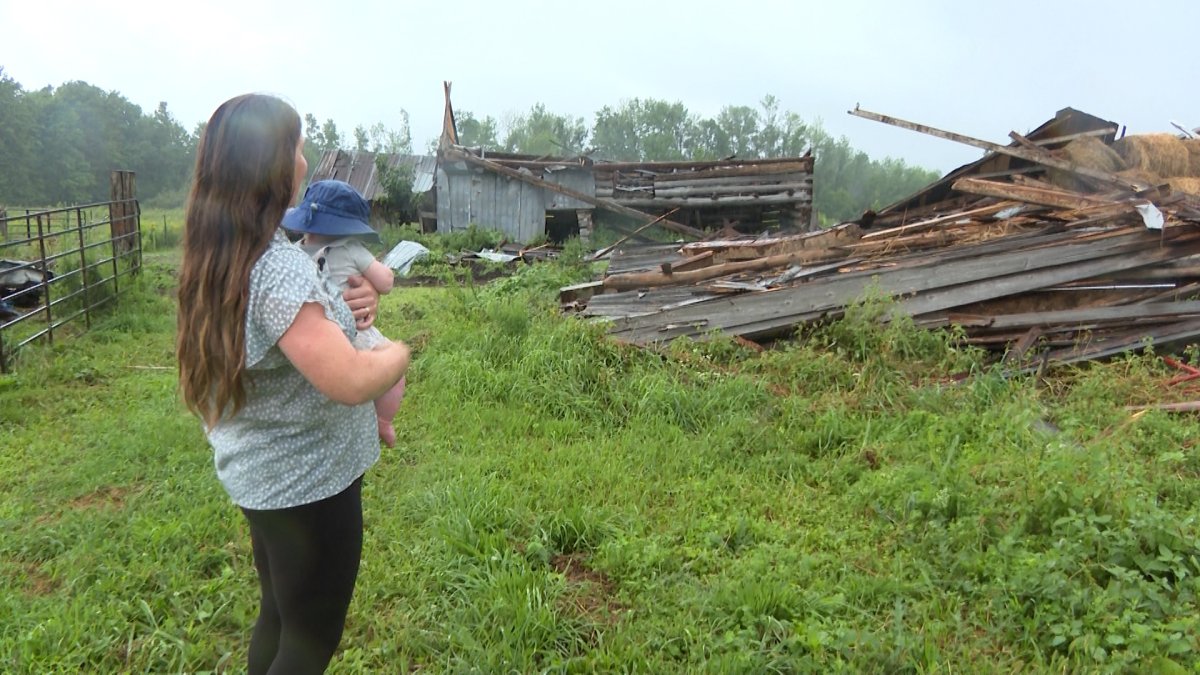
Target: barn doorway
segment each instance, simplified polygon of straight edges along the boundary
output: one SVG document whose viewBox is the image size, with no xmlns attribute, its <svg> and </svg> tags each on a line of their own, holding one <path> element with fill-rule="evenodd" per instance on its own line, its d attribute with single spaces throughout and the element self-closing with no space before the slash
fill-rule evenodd
<svg viewBox="0 0 1200 675">
<path fill-rule="evenodd" d="M 547 238 L 552 244 L 561 245 L 569 239 L 580 235 L 580 224 L 577 209 L 564 209 L 562 210 L 547 210 L 545 225 Z"/>
</svg>

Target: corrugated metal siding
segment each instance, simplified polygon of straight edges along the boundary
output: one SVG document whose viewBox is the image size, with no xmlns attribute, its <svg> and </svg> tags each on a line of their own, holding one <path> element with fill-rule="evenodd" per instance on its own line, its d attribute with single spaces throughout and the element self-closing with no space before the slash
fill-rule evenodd
<svg viewBox="0 0 1200 675">
<path fill-rule="evenodd" d="M 381 193 L 375 153 L 354 151 L 331 150 L 324 153 L 318 163 L 312 177 L 312 181 L 333 179 L 348 183 L 370 201 L 375 200 Z M 418 194 L 426 192 L 433 188 L 435 173 L 437 169 L 437 160 L 436 156 L 390 154 L 387 160 L 388 166 L 392 168 L 405 165 L 413 168 L 412 191 Z"/>
</svg>

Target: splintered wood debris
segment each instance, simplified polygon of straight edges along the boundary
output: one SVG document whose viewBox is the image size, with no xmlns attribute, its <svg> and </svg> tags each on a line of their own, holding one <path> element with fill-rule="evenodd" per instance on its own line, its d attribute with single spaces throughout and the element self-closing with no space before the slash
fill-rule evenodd
<svg viewBox="0 0 1200 675">
<path fill-rule="evenodd" d="M 892 310 L 912 317 L 919 327 L 961 326 L 969 342 L 1032 363 L 1069 362 L 1105 357 L 1140 348 L 1150 341 L 1162 351 L 1200 339 L 1200 256 L 1200 139 L 1116 137 L 1117 125 L 1068 108 L 1038 129 L 1003 146 L 856 109 L 851 114 L 986 148 L 990 153 L 906 199 L 854 221 L 816 232 L 750 237 L 723 232 L 710 239 L 681 245 L 620 245 L 611 251 L 610 266 L 601 280 L 562 289 L 563 310 L 609 320 L 613 338 L 638 345 L 651 345 L 680 337 L 700 339 L 716 334 L 756 340 L 786 337 L 805 325 L 836 318 L 868 292 L 892 298 Z M 1153 153 L 1183 153 L 1192 163 L 1174 161 L 1168 176 Z"/>
</svg>

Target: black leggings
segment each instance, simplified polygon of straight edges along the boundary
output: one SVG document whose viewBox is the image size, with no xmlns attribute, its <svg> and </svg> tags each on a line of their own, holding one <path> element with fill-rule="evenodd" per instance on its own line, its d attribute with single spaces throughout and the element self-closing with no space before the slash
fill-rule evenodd
<svg viewBox="0 0 1200 675">
<path fill-rule="evenodd" d="M 280 510 L 242 510 L 249 522 L 255 564 L 261 584 L 261 606 L 250 645 L 248 671 L 249 675 L 323 673 L 340 641 L 360 562 L 363 532 L 360 477 L 341 493 L 314 503 Z"/>
</svg>

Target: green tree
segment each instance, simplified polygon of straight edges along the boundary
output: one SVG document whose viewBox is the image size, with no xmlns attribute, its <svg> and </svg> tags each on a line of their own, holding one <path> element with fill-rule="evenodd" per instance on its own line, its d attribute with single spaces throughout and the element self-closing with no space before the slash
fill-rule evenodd
<svg viewBox="0 0 1200 675">
<path fill-rule="evenodd" d="M 687 159 L 694 154 L 698 123 L 681 102 L 670 103 L 664 100 L 635 98 L 624 103 L 618 108 L 604 107 L 596 115 L 591 138 L 595 156 L 618 161 L 638 161 L 645 160 L 666 161 Z"/>
<path fill-rule="evenodd" d="M 502 147 L 498 139 L 498 127 L 497 122 L 492 116 L 486 116 L 481 119 L 476 117 L 470 111 L 460 110 L 455 112 L 455 120 L 460 144 L 469 147 L 477 147 L 492 150 Z"/>
<path fill-rule="evenodd" d="M 0 205 L 18 203 L 31 204 L 38 200 L 36 180 L 32 171 L 37 157 L 41 156 L 37 122 L 32 104 L 27 101 L 21 85 L 7 75 L 0 66 L 0 121 L 0 167 L 5 167 L 0 173 Z"/>
<path fill-rule="evenodd" d="M 384 218 L 392 222 L 413 222 L 417 216 L 419 196 L 412 191 L 414 172 L 411 166 L 404 164 L 394 167 L 390 166 L 386 154 L 380 154 L 375 157 L 376 170 L 379 177 L 382 194 L 376 198 L 376 202 Z"/>
<path fill-rule="evenodd" d="M 63 204 L 88 202 L 102 197 L 90 163 L 83 151 L 86 139 L 79 114 L 74 108 L 54 99 L 52 90 L 48 88 L 35 93 L 31 98 L 39 121 L 38 141 L 41 157 L 30 168 L 37 180 L 36 193 L 39 201 L 45 204 Z"/>
<path fill-rule="evenodd" d="M 323 141 L 320 124 L 316 117 L 311 113 L 304 114 L 304 131 L 305 143 L 314 147 L 321 148 Z"/>
<path fill-rule="evenodd" d="M 409 115 L 406 110 L 401 109 L 398 116 L 399 120 L 399 128 L 391 128 L 381 122 L 373 124 L 368 131 L 368 139 L 370 151 L 375 153 L 412 154 L 413 150 L 409 120 Z"/>
<path fill-rule="evenodd" d="M 582 153 L 587 135 L 587 129 L 582 118 L 557 115 L 547 111 L 542 103 L 538 103 L 531 108 L 528 114 L 517 116 L 511 124 L 505 139 L 504 148 L 510 152 L 544 156 L 573 156 Z"/>
<path fill-rule="evenodd" d="M 338 149 L 341 145 L 341 138 L 335 122 L 331 119 L 327 119 L 321 128 L 319 138 L 320 146 L 323 151 Z"/>
</svg>

